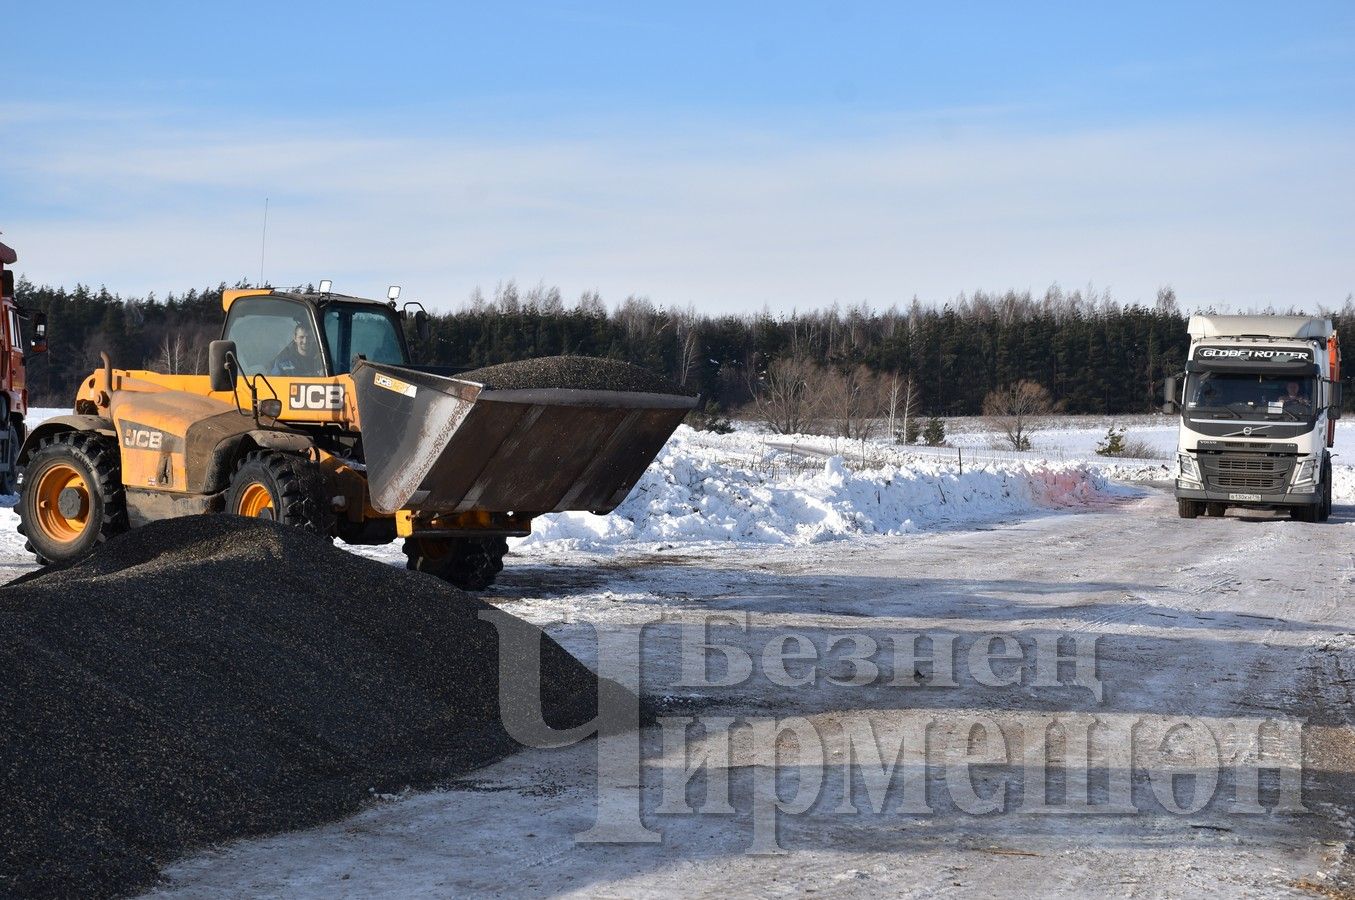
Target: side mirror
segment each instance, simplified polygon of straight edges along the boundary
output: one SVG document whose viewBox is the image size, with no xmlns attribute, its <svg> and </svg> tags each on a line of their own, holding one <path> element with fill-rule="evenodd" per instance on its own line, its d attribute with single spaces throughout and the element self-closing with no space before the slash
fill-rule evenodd
<svg viewBox="0 0 1355 900">
<path fill-rule="evenodd" d="M 1175 376 L 1168 376 L 1164 381 L 1164 400 L 1161 409 L 1162 413 L 1166 415 L 1171 415 L 1177 412 L 1179 408 L 1179 404 L 1176 398 L 1177 388 L 1177 380 Z"/>
<path fill-rule="evenodd" d="M 214 392 L 233 391 L 236 380 L 236 343 L 228 340 L 216 340 L 209 343 L 208 372 L 210 380 L 210 389 Z"/>
<path fill-rule="evenodd" d="M 421 341 L 427 341 L 431 333 L 431 328 L 428 315 L 423 309 L 418 309 L 414 315 L 414 319 L 415 333 Z"/>
<path fill-rule="evenodd" d="M 42 353 L 47 351 L 47 317 L 45 312 L 33 312 L 30 317 L 33 331 L 29 346 L 29 353 Z"/>
<path fill-rule="evenodd" d="M 1343 403 L 1343 384 L 1339 381 L 1332 381 L 1330 385 L 1330 403 L 1328 413 L 1329 420 L 1337 420 L 1341 418 L 1341 414 Z"/>
</svg>

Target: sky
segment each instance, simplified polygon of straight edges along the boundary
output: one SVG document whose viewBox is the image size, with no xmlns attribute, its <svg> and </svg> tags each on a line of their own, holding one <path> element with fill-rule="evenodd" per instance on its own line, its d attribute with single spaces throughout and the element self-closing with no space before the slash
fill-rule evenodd
<svg viewBox="0 0 1355 900">
<path fill-rule="evenodd" d="M 1094 287 L 1127 302 L 1148 301 L 1170 284 L 1186 307 L 1339 306 L 1355 287 L 1355 2 L 933 3 L 348 3 L 10 3 L 0 25 L 0 238 L 20 252 L 19 271 L 38 283 L 102 285 L 127 296 L 246 280 L 288 285 L 330 278 L 342 292 L 382 297 L 389 283 L 433 309 L 449 309 L 502 282 L 558 285 L 568 298 L 596 289 L 612 304 L 630 295 L 707 312 L 793 311 L 829 305 L 942 303 L 966 291 Z"/>
</svg>

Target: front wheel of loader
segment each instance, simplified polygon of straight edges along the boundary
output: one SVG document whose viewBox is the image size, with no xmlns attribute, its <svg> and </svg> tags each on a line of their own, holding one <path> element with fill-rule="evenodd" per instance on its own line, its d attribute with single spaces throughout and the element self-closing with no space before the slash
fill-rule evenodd
<svg viewBox="0 0 1355 900">
<path fill-rule="evenodd" d="M 127 528 L 118 449 L 112 441 L 98 435 L 79 432 L 63 432 L 44 439 L 28 461 L 21 486 L 19 508 L 19 531 L 26 536 L 26 547 L 44 565 L 72 562 L 92 552 L 97 545 Z"/>
<path fill-rule="evenodd" d="M 261 518 L 287 525 L 299 526 L 319 535 L 329 536 L 333 522 L 333 514 L 326 500 L 323 476 L 318 466 L 306 458 L 281 452 L 261 451 L 247 454 L 238 465 L 226 495 L 225 509 L 227 513 L 253 518 Z"/>
<path fill-rule="evenodd" d="M 408 569 L 432 574 L 463 590 L 479 591 L 489 587 L 503 568 L 503 558 L 508 550 L 506 538 L 500 537 L 466 538 L 428 538 L 410 537 L 404 543 Z"/>
</svg>

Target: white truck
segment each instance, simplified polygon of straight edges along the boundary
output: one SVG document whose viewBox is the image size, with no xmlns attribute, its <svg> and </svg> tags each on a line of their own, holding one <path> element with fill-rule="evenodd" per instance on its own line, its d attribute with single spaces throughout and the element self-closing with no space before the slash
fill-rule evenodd
<svg viewBox="0 0 1355 900">
<path fill-rule="evenodd" d="M 1189 321 L 1190 348 L 1184 381 L 1178 392 L 1177 379 L 1168 379 L 1164 413 L 1180 412 L 1176 493 L 1180 517 L 1223 516 L 1229 507 L 1287 509 L 1293 519 L 1310 522 L 1326 521 L 1331 511 L 1332 483 L 1331 451 L 1341 408 L 1340 349 L 1331 320 L 1318 317 L 1263 315 L 1193 315 Z"/>
</svg>

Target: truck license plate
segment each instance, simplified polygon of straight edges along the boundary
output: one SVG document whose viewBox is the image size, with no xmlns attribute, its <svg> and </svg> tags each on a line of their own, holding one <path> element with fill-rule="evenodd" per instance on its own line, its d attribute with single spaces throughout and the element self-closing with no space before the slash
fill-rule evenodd
<svg viewBox="0 0 1355 900">
<path fill-rule="evenodd" d="M 1260 494 L 1242 493 L 1230 493 L 1228 497 L 1230 501 L 1253 502 L 1260 502 L 1262 498 Z"/>
</svg>

